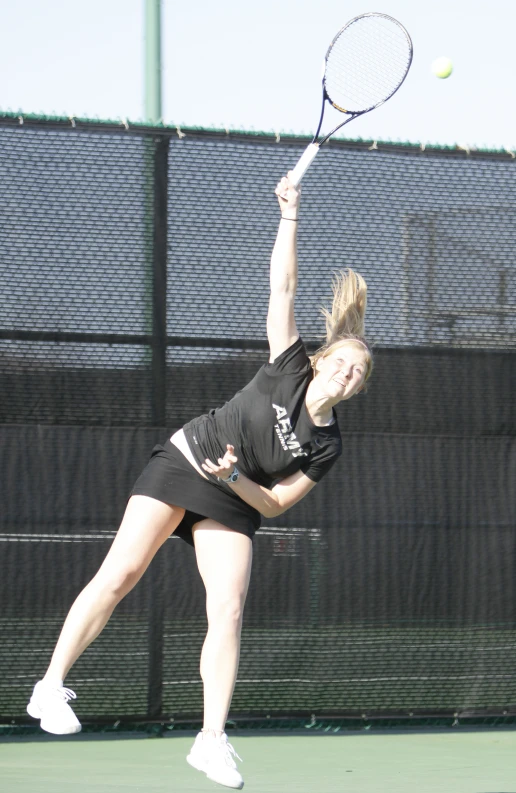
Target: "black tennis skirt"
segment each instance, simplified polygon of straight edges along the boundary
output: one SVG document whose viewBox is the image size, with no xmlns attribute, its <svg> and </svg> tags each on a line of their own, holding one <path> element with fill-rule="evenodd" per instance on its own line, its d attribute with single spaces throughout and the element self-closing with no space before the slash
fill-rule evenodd
<svg viewBox="0 0 516 793">
<path fill-rule="evenodd" d="M 145 495 L 168 504 L 184 508 L 186 513 L 174 533 L 193 546 L 192 526 L 203 519 L 210 518 L 233 530 L 251 538 L 260 526 L 261 518 L 260 513 L 234 494 L 229 487 L 224 489 L 201 476 L 176 446 L 168 439 L 164 445 L 157 445 L 153 448 L 149 462 L 137 480 L 130 495 Z"/>
</svg>

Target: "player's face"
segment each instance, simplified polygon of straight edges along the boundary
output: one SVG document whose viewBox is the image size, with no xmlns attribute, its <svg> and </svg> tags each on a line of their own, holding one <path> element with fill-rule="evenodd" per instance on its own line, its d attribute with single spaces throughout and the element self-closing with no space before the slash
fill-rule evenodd
<svg viewBox="0 0 516 793">
<path fill-rule="evenodd" d="M 368 352 L 362 345 L 349 342 L 342 345 L 331 351 L 323 358 L 319 359 L 316 368 L 322 384 L 330 398 L 341 400 L 347 400 L 362 389 L 368 369 Z"/>
</svg>

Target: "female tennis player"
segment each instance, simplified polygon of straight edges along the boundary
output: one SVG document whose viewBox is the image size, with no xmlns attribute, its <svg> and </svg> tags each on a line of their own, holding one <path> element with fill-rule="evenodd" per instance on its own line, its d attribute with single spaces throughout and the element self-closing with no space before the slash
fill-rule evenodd
<svg viewBox="0 0 516 793">
<path fill-rule="evenodd" d="M 351 270 L 336 279 L 331 313 L 326 310 L 327 342 L 310 360 L 295 325 L 294 308 L 297 280 L 296 234 L 300 192 L 285 176 L 276 187 L 281 216 L 270 265 L 270 300 L 266 324 L 271 356 L 251 382 L 225 405 L 188 423 L 163 444 L 154 448 L 150 460 L 133 489 L 120 529 L 98 573 L 78 596 L 67 617 L 45 678 L 37 683 L 27 709 L 48 733 L 64 734 L 77 732 L 82 728 L 68 702 L 77 696 L 62 684 L 74 662 L 103 629 L 117 604 L 138 582 L 161 545 L 174 532 L 195 547 L 196 559 L 206 590 L 208 629 L 201 656 L 200 667 L 204 693 L 204 725 L 187 757 L 188 763 L 222 785 L 240 790 L 244 783 L 234 760 L 237 756 L 224 731 L 238 670 L 242 615 L 250 578 L 253 536 L 260 524 L 260 515 L 275 518 L 303 498 L 329 470 L 341 453 L 341 439 L 333 406 L 361 391 L 372 370 L 372 352 L 363 337 L 367 287 L 363 279 Z"/>
</svg>

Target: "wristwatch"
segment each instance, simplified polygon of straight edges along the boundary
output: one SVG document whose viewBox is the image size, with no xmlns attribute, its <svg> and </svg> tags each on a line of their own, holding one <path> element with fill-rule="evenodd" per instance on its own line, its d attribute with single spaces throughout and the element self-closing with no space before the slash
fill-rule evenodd
<svg viewBox="0 0 516 793">
<path fill-rule="evenodd" d="M 233 471 L 228 478 L 224 479 L 225 478 L 218 477 L 219 481 L 221 481 L 225 483 L 234 483 L 238 480 L 239 476 L 239 471 L 235 466 L 233 470 Z"/>
</svg>

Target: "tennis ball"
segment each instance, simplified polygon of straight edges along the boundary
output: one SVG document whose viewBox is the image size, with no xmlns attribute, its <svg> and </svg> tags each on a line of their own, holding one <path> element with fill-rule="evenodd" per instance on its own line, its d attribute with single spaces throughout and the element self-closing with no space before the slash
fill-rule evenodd
<svg viewBox="0 0 516 793">
<path fill-rule="evenodd" d="M 448 78 L 451 74 L 453 69 L 453 65 L 450 59 L 444 56 L 438 58 L 433 61 L 432 66 L 432 71 L 434 75 L 438 77 L 443 79 Z"/>
</svg>

